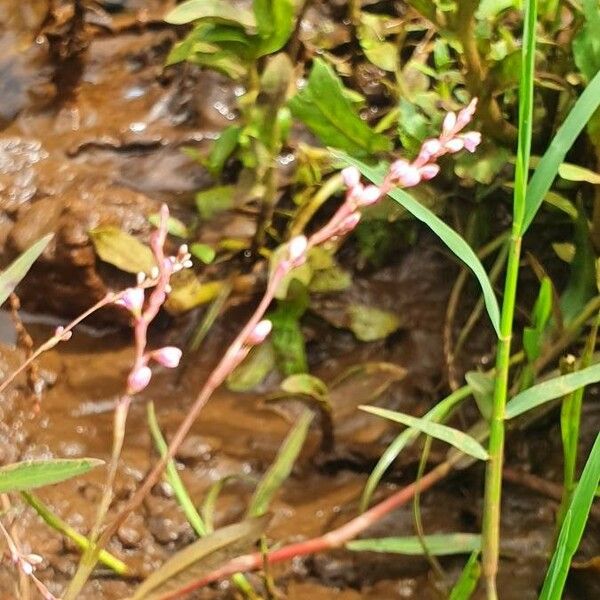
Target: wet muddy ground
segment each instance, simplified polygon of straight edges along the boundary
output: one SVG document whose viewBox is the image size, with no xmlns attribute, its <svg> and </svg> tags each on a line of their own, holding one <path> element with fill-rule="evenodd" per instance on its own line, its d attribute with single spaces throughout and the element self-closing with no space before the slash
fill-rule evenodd
<svg viewBox="0 0 600 600">
<path fill-rule="evenodd" d="M 159 21 L 172 1 L 103 1 L 79 11 L 71 2 L 30 1 L 16 7 L 13 0 L 0 0 L 0 249 L 4 263 L 49 230 L 57 233 L 54 241 L 19 292 L 29 313 L 24 318 L 37 344 L 51 333 L 54 322 L 38 314 L 74 315 L 128 280 L 96 259 L 86 231 L 98 225 L 114 224 L 143 238 L 150 231 L 145 216 L 166 200 L 176 213 L 186 215 L 195 191 L 209 184 L 207 173 L 180 151 L 189 144 L 201 149 L 232 119 L 236 91 L 218 76 L 181 69 L 164 72 L 161 65 L 177 34 Z M 347 367 L 367 361 L 388 361 L 407 368 L 408 376 L 374 399 L 371 391 L 381 384 L 381 375 L 365 377 L 333 390 L 335 446 L 327 455 L 320 450 L 319 430 L 314 430 L 293 473 L 274 503 L 267 537 L 281 543 L 318 535 L 354 516 L 369 471 L 397 429 L 355 409 L 368 400 L 420 416 L 443 395 L 444 369 L 441 332 L 455 267 L 424 232 L 415 247 L 374 275 L 358 277 L 345 297 L 323 300 L 317 311 L 332 313 L 349 298 L 397 312 L 404 326 L 385 342 L 358 344 L 349 333 L 321 324 L 307 332 L 311 371 L 329 383 Z M 38 414 L 22 380 L 0 402 L 0 460 L 5 463 L 28 458 L 90 456 L 108 458 L 112 436 L 112 409 L 133 355 L 127 327 L 106 328 L 109 315 L 93 329 L 83 329 L 72 341 L 45 355 L 40 362 L 41 375 L 48 383 Z M 290 427 L 293 411 L 283 412 L 265 401 L 278 382 L 269 380 L 258 393 L 238 394 L 221 389 L 207 406 L 177 457 L 183 479 L 197 504 L 211 484 L 231 474 L 257 478 L 264 473 Z M 338 551 L 277 567 L 275 574 L 282 597 L 293 599 L 437 599 L 445 596 L 423 559 Z M 118 512 L 156 459 L 146 426 L 145 403 L 154 400 L 160 424 L 167 436 L 175 430 L 211 367 L 246 316 L 244 302 L 216 324 L 200 350 L 176 373 L 162 373 L 132 406 L 111 516 Z M 120 580 L 99 568 L 81 598 L 114 600 L 127 597 L 138 581 L 195 538 L 168 486 L 162 483 L 119 531 L 109 549 L 133 568 L 134 581 Z M 504 505 L 505 544 L 500 584 L 504 600 L 536 599 L 553 533 L 557 503 L 523 486 L 507 484 Z M 480 467 L 458 472 L 422 497 L 425 532 L 479 531 L 483 480 Z M 57 596 L 72 575 L 79 555 L 71 544 L 45 525 L 28 509 L 19 508 L 17 531 L 24 548 L 45 558 L 38 575 Z M 508 447 L 509 465 L 555 482 L 561 481 L 560 434 L 554 418 L 512 438 Z M 59 515 L 83 534 L 89 531 L 106 472 L 98 468 L 88 476 L 41 490 L 38 495 Z M 218 504 L 215 523 L 222 525 L 241 519 L 252 489 L 239 480 L 224 488 Z M 414 478 L 419 454 L 416 448 L 403 454 L 377 492 L 380 499 Z M 4 375 L 22 361 L 7 314 L 1 316 L 0 370 Z M 368 536 L 414 534 L 410 506 L 391 513 Z M 153 344 L 180 343 L 189 332 L 189 321 L 164 319 L 154 332 Z M 599 598 L 598 579 L 583 573 L 573 576 L 568 599 Z M 482 329 L 471 347 L 471 364 L 486 365 L 489 336 Z M 0 598 L 14 598 L 15 575 L 10 563 L 0 565 Z M 597 403 L 589 405 L 582 432 L 586 448 L 600 424 Z M 598 554 L 598 521 L 592 520 L 581 553 L 586 559 Z M 200 598 L 234 597 L 227 584 L 196 594 Z M 463 558 L 442 562 L 451 577 L 457 576 Z M 432 462 L 443 458 L 443 448 L 433 446 Z"/>
</svg>

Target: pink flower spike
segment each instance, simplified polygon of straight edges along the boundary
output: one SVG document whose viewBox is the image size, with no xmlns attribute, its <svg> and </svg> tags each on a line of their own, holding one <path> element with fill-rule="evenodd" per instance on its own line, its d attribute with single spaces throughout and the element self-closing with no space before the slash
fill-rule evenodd
<svg viewBox="0 0 600 600">
<path fill-rule="evenodd" d="M 352 166 L 346 168 L 341 171 L 342 178 L 344 183 L 346 187 L 352 189 L 360 183 L 360 174 L 357 168 Z"/>
<path fill-rule="evenodd" d="M 401 187 L 412 187 L 420 183 L 421 179 L 421 175 L 419 169 L 411 165 L 409 165 L 404 174 L 398 181 L 398 185 Z"/>
<path fill-rule="evenodd" d="M 457 122 L 457 118 L 455 112 L 448 112 L 443 122 L 442 131 L 443 129 L 443 134 L 447 136 L 452 134 L 454 132 Z"/>
<path fill-rule="evenodd" d="M 464 145 L 465 149 L 470 152 L 473 153 L 481 142 L 481 132 L 472 131 L 463 135 L 462 138 Z"/>
<path fill-rule="evenodd" d="M 440 172 L 440 167 L 436 164 L 429 164 L 420 168 L 420 173 L 422 180 L 429 180 L 435 177 Z"/>
<path fill-rule="evenodd" d="M 272 329 L 272 324 L 270 320 L 264 319 L 257 324 L 249 335 L 246 340 L 246 344 L 250 346 L 255 346 L 261 344 L 267 337 L 270 333 Z"/>
<path fill-rule="evenodd" d="M 117 300 L 115 303 L 128 309 L 134 316 L 139 317 L 143 308 L 144 298 L 144 293 L 143 289 L 137 287 L 135 288 L 130 288 L 126 289 L 121 299 Z"/>
<path fill-rule="evenodd" d="M 446 142 L 445 147 L 449 152 L 454 153 L 458 152 L 464 148 L 465 144 L 462 138 L 457 137 L 450 140 Z"/>
<path fill-rule="evenodd" d="M 381 195 L 381 191 L 377 186 L 373 185 L 369 185 L 365 187 L 357 198 L 357 201 L 360 206 L 368 206 L 375 203 L 380 199 Z"/>
<path fill-rule="evenodd" d="M 442 144 L 438 139 L 432 138 L 424 141 L 421 147 L 419 155 L 420 158 L 426 161 L 428 161 L 435 157 L 441 152 L 442 148 Z"/>
<path fill-rule="evenodd" d="M 349 233 L 355 229 L 361 219 L 361 214 L 358 212 L 353 212 L 344 219 L 339 225 L 337 229 L 337 235 L 344 235 Z"/>
<path fill-rule="evenodd" d="M 158 349 L 150 354 L 151 358 L 163 366 L 169 368 L 176 368 L 179 364 L 182 354 L 182 350 L 176 347 L 169 346 Z"/>
<path fill-rule="evenodd" d="M 306 237 L 302 235 L 295 237 L 291 239 L 288 246 L 289 248 L 289 259 L 294 263 L 298 262 L 301 259 L 303 259 L 308 246 L 308 241 Z"/>
<path fill-rule="evenodd" d="M 128 394 L 136 394 L 146 388 L 151 379 L 152 373 L 148 366 L 143 366 L 130 373 L 127 382 L 127 388 Z"/>
</svg>

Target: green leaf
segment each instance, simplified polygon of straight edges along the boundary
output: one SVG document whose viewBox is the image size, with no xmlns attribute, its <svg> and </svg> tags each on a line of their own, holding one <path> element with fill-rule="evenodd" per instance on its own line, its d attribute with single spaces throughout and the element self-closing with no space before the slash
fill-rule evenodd
<svg viewBox="0 0 600 600">
<path fill-rule="evenodd" d="M 273 463 L 269 468 L 260 482 L 251 500 L 247 515 L 249 517 L 261 516 L 266 513 L 274 496 L 284 482 L 289 476 L 304 444 L 312 421 L 314 416 L 312 410 L 305 410 L 301 415 L 281 446 Z"/>
<path fill-rule="evenodd" d="M 452 589 L 449 596 L 449 600 L 468 600 L 472 596 L 477 586 L 481 573 L 481 568 L 479 560 L 480 551 L 478 549 L 473 551 L 462 572 L 458 580 Z"/>
<path fill-rule="evenodd" d="M 0 493 L 28 490 L 57 483 L 86 473 L 97 466 L 104 464 L 103 460 L 89 458 L 81 459 L 49 459 L 24 461 L 6 465 L 0 468 Z"/>
<path fill-rule="evenodd" d="M 410 445 L 418 436 L 420 431 L 413 428 L 408 428 L 401 432 L 388 447 L 382 455 L 369 477 L 361 498 L 360 509 L 362 511 L 366 510 L 371 500 L 373 494 L 383 475 L 404 448 Z M 456 406 L 470 396 L 471 392 L 466 385 L 448 396 L 437 404 L 422 417 L 422 420 L 441 421 L 445 419 Z"/>
<path fill-rule="evenodd" d="M 246 359 L 227 377 L 227 386 L 230 390 L 238 392 L 245 392 L 250 391 L 260 384 L 265 378 L 275 367 L 275 354 L 271 343 L 267 342 L 257 346 L 253 347 Z"/>
<path fill-rule="evenodd" d="M 234 473 L 234 474 L 223 477 L 212 484 L 205 493 L 201 508 L 201 513 L 203 521 L 207 527 L 208 533 L 214 532 L 214 519 L 217 502 L 224 487 L 231 483 L 242 482 L 250 484 L 254 486 L 257 482 L 254 476 L 250 476 L 243 473 Z"/>
<path fill-rule="evenodd" d="M 480 550 L 482 537 L 478 534 L 462 533 L 452 533 L 450 534 L 434 534 L 424 536 L 424 540 L 416 536 L 397 537 L 355 540 L 347 543 L 346 548 L 353 551 L 366 551 L 420 556 L 424 554 L 424 544 L 428 554 L 436 556 L 445 556 L 470 553 Z"/>
<path fill-rule="evenodd" d="M 580 543 L 600 478 L 600 434 L 598 434 L 572 498 L 561 528 L 556 547 L 544 583 L 540 596 L 540 600 L 560 600 L 569 570 L 572 558 Z"/>
<path fill-rule="evenodd" d="M 238 146 L 240 135 L 242 128 L 236 125 L 233 125 L 226 128 L 220 133 L 219 138 L 213 144 L 210 152 L 207 158 L 204 162 L 204 165 L 213 176 L 220 175 L 227 161 Z"/>
<path fill-rule="evenodd" d="M 33 264 L 42 253 L 52 238 L 54 234 L 48 234 L 36 242 L 18 257 L 5 269 L 0 274 L 0 305 L 2 305 L 14 290 L 27 273 Z"/>
<path fill-rule="evenodd" d="M 209 303 L 219 296 L 222 291 L 225 284 L 221 281 L 215 281 L 201 282 L 189 269 L 176 274 L 177 276 L 171 279 L 172 290 L 167 299 L 164 307 L 172 314 L 180 314 L 188 311 L 198 306 Z"/>
<path fill-rule="evenodd" d="M 562 397 L 580 388 L 600 381 L 600 362 L 591 366 L 573 373 L 563 375 L 544 381 L 529 388 L 518 394 L 507 404 L 505 418 L 510 419 L 518 416 L 548 402 Z"/>
<path fill-rule="evenodd" d="M 394 314 L 371 306 L 359 304 L 349 305 L 347 310 L 350 318 L 350 322 L 349 327 L 358 339 L 366 342 L 373 341 L 385 338 L 398 329 L 402 323 L 400 318 Z"/>
<path fill-rule="evenodd" d="M 297 93 L 289 102 L 289 106 L 294 116 L 304 122 L 308 127 L 324 144 L 342 149 L 352 155 L 365 156 L 391 149 L 391 141 L 383 135 L 375 133 L 358 114 L 344 93 L 344 86 L 331 67 L 320 58 L 315 58 L 306 87 Z"/>
<path fill-rule="evenodd" d="M 299 373 L 288 377 L 282 382 L 280 386 L 283 391 L 290 395 L 303 395 L 311 397 L 322 403 L 328 404 L 329 400 L 329 391 L 327 385 L 319 378 L 307 373 Z"/>
<path fill-rule="evenodd" d="M 155 260 L 150 248 L 131 235 L 114 226 L 103 226 L 91 230 L 89 234 L 96 251 L 100 259 L 126 272 L 133 273 L 149 273 L 155 265 Z"/>
<path fill-rule="evenodd" d="M 477 153 L 462 153 L 456 160 L 454 170 L 457 176 L 464 180 L 471 182 L 473 181 L 485 184 L 491 184 L 501 170 L 508 164 L 508 160 L 510 156 L 510 151 L 505 147 L 488 144 L 484 144 L 482 148 L 478 148 Z"/>
<path fill-rule="evenodd" d="M 376 66 L 386 71 L 395 72 L 398 66 L 399 60 L 399 52 L 398 48 L 395 44 L 385 41 L 386 30 L 386 26 L 390 19 L 389 15 L 382 15 L 364 12 L 360 12 L 360 21 L 357 30 L 358 39 L 367 59 Z"/>
<path fill-rule="evenodd" d="M 220 529 L 188 546 L 171 557 L 157 570 L 144 581 L 136 590 L 131 600 L 156 600 L 194 581 L 243 552 L 250 549 L 263 532 L 268 522 L 268 518 L 261 517 L 243 521 Z"/>
<path fill-rule="evenodd" d="M 166 22 L 174 25 L 189 23 L 201 19 L 209 19 L 216 22 L 238 25 L 244 28 L 253 29 L 256 27 L 256 21 L 252 12 L 232 3 L 227 0 L 189 0 L 179 5 L 167 14 L 165 18 Z"/>
<path fill-rule="evenodd" d="M 253 5 L 260 41 L 258 44 L 256 55 L 258 57 L 276 52 L 284 46 L 292 34 L 295 28 L 295 0 L 254 0 Z"/>
<path fill-rule="evenodd" d="M 207 534 L 208 530 L 197 511 L 180 477 L 173 459 L 168 459 L 165 469 L 166 478 L 171 487 L 180 506 L 188 521 L 193 528 L 197 535 L 201 537 Z M 161 457 L 164 458 L 168 451 L 168 447 L 158 423 L 153 402 L 149 402 L 147 406 L 147 416 L 149 428 L 155 445 Z"/>
<path fill-rule="evenodd" d="M 197 193 L 195 197 L 196 205 L 199 214 L 202 219 L 208 220 L 217 214 L 233 208 L 234 204 L 234 198 L 235 186 L 231 185 L 216 186 Z"/>
<path fill-rule="evenodd" d="M 400 423 L 418 430 L 432 437 L 443 441 L 458 449 L 462 452 L 481 460 L 487 460 L 489 457 L 485 449 L 474 439 L 463 432 L 432 421 L 425 418 L 418 418 L 398 412 L 371 406 L 361 406 L 360 409 L 375 415 Z"/>
<path fill-rule="evenodd" d="M 174 236 L 186 239 L 190 238 L 190 233 L 186 225 L 180 220 L 174 217 L 168 216 L 167 227 L 168 233 Z M 159 227 L 160 221 L 160 217 L 159 213 L 153 213 L 148 217 L 148 221 L 155 227 Z"/>
<path fill-rule="evenodd" d="M 476 401 L 476 403 L 483 418 L 487 421 L 491 418 L 494 387 L 494 378 L 484 373 L 477 371 L 470 371 L 465 374 L 465 380 L 472 389 L 472 393 Z"/>
<path fill-rule="evenodd" d="M 552 306 L 552 283 L 549 277 L 544 277 L 541 283 L 539 292 L 532 313 L 532 327 L 525 327 L 523 334 L 523 346 L 529 363 L 534 362 L 539 356 L 541 352 L 544 332 L 551 314 Z"/>
<path fill-rule="evenodd" d="M 431 229 L 466 266 L 470 268 L 479 281 L 483 294 L 487 311 L 496 333 L 500 335 L 500 314 L 497 300 L 491 283 L 482 264 L 476 254 L 463 238 L 443 221 L 429 210 L 418 202 L 404 190 L 396 188 L 390 191 L 389 195 L 406 209 L 416 218 L 430 227 Z M 381 165 L 377 168 L 372 167 L 342 152 L 334 152 L 334 154 L 345 163 L 353 165 L 367 178 L 376 184 L 381 184 L 388 165 Z"/>
<path fill-rule="evenodd" d="M 209 264 L 213 262 L 216 255 L 216 251 L 210 246 L 206 244 L 196 242 L 191 244 L 190 249 L 190 253 L 201 261 L 205 264 Z"/>
<path fill-rule="evenodd" d="M 589 82 L 600 70 L 600 40 L 598 33 L 600 30 L 600 7 L 597 0 L 583 0 L 582 6 L 585 20 L 579 32 L 573 41 L 572 46 L 574 59 L 577 66 L 580 71 Z"/>
<path fill-rule="evenodd" d="M 592 79 L 580 96 L 564 121 L 538 165 L 528 185 L 524 222 L 522 233 L 529 227 L 552 184 L 560 166 L 564 161 L 566 154 L 600 104 L 600 71 Z"/>
<path fill-rule="evenodd" d="M 558 170 L 560 177 L 568 181 L 583 182 L 587 182 L 595 185 L 600 184 L 600 174 L 585 168 L 569 163 L 561 163 Z"/>
</svg>

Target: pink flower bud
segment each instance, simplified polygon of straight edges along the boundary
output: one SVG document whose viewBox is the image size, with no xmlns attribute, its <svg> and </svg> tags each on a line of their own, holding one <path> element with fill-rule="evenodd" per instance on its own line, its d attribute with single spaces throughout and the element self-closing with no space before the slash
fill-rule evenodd
<svg viewBox="0 0 600 600">
<path fill-rule="evenodd" d="M 410 166 L 410 165 L 406 160 L 400 159 L 393 162 L 390 167 L 390 173 L 395 180 L 403 178 Z"/>
<path fill-rule="evenodd" d="M 295 237 L 291 239 L 288 246 L 289 250 L 289 259 L 294 263 L 305 257 L 304 256 L 308 246 L 308 241 L 306 237 L 302 235 Z"/>
<path fill-rule="evenodd" d="M 428 161 L 432 158 L 437 156 L 442 149 L 442 143 L 437 139 L 434 138 L 425 140 L 422 145 L 420 150 L 419 157 L 423 160 Z"/>
<path fill-rule="evenodd" d="M 337 228 L 337 235 L 344 235 L 349 233 L 356 228 L 361 219 L 361 214 L 358 212 L 354 212 L 349 215 L 341 222 Z"/>
<path fill-rule="evenodd" d="M 477 98 L 473 98 L 467 107 L 463 108 L 458 114 L 456 126 L 457 130 L 463 129 L 472 119 L 474 115 L 476 108 L 478 100 Z"/>
<path fill-rule="evenodd" d="M 475 151 L 477 147 L 481 142 L 481 132 L 472 131 L 463 135 L 462 137 L 465 149 L 471 153 Z"/>
<path fill-rule="evenodd" d="M 444 120 L 442 129 L 444 135 L 450 135 L 453 133 L 457 123 L 457 118 L 455 112 L 448 112 Z"/>
<path fill-rule="evenodd" d="M 154 360 L 163 366 L 169 368 L 176 368 L 179 364 L 183 352 L 178 347 L 167 346 L 152 352 L 150 356 Z"/>
<path fill-rule="evenodd" d="M 440 167 L 436 164 L 429 164 L 420 168 L 420 173 L 422 180 L 429 180 L 435 177 L 440 172 Z"/>
<path fill-rule="evenodd" d="M 249 335 L 246 340 L 246 344 L 252 346 L 258 345 L 262 343 L 267 337 L 270 333 L 272 329 L 272 324 L 270 320 L 264 319 L 257 324 Z"/>
<path fill-rule="evenodd" d="M 419 169 L 409 164 L 409 166 L 404 174 L 398 181 L 398 186 L 403 187 L 411 187 L 417 185 L 421 180 L 421 175 Z"/>
<path fill-rule="evenodd" d="M 352 189 L 360 183 L 360 174 L 357 168 L 352 166 L 346 168 L 341 171 L 342 178 L 344 183 L 346 187 Z"/>
<path fill-rule="evenodd" d="M 126 289 L 121 299 L 117 300 L 115 303 L 125 307 L 135 316 L 139 317 L 143 308 L 144 298 L 144 293 L 143 289 L 137 287 L 135 288 L 130 288 Z"/>
<path fill-rule="evenodd" d="M 381 196 L 381 191 L 377 186 L 373 185 L 367 185 L 361 192 L 357 199 L 359 206 L 367 206 L 373 204 L 378 201 Z"/>
<path fill-rule="evenodd" d="M 136 394 L 146 388 L 151 379 L 152 373 L 148 366 L 141 366 L 130 374 L 127 381 L 128 394 Z"/>
<path fill-rule="evenodd" d="M 465 145 L 463 139 L 458 137 L 452 139 L 445 143 L 445 147 L 450 153 L 454 153 L 458 152 L 463 149 Z"/>
</svg>

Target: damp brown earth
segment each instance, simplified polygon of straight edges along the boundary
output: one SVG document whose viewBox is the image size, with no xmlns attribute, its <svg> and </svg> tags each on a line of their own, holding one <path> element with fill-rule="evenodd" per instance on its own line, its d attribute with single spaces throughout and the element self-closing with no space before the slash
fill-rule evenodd
<svg viewBox="0 0 600 600">
<path fill-rule="evenodd" d="M 64 318 L 79 313 L 108 291 L 127 284 L 129 279 L 96 259 L 87 231 L 99 225 L 116 225 L 144 240 L 150 231 L 146 216 L 165 200 L 179 216 L 188 216 L 194 192 L 210 184 L 207 174 L 181 150 L 188 145 L 201 149 L 234 118 L 235 88 L 216 75 L 163 68 L 165 57 L 177 34 L 160 20 L 172 1 L 105 0 L 83 10 L 78 3 L 39 1 L 16 6 L 12 0 L 0 0 L 0 247 L 4 264 L 49 230 L 56 237 L 19 291 L 27 312 L 22 316 L 36 343 L 41 343 Z M 280 544 L 322 534 L 354 516 L 369 472 L 397 429 L 356 409 L 367 401 L 420 416 L 440 398 L 444 369 L 442 332 L 454 266 L 432 239 L 422 232 L 418 244 L 370 277 L 357 276 L 348 293 L 317 300 L 312 310 L 334 322 L 344 302 L 359 302 L 395 312 L 403 323 L 400 331 L 384 342 L 358 344 L 350 333 L 319 322 L 306 329 L 311 371 L 328 383 L 353 364 L 387 361 L 408 370 L 402 382 L 386 381 L 382 374 L 366 376 L 333 390 L 334 449 L 323 453 L 318 426 L 313 430 L 295 469 L 273 503 L 267 537 Z M 0 400 L 0 459 L 3 464 L 30 458 L 91 456 L 108 459 L 112 437 L 112 411 L 132 359 L 131 337 L 122 315 L 112 312 L 76 334 L 72 340 L 41 357 L 38 375 L 45 383 L 39 410 L 22 379 Z M 215 516 L 217 526 L 241 520 L 253 486 L 272 461 L 294 418 L 295 406 L 283 408 L 267 401 L 279 382 L 268 380 L 258 392 L 237 395 L 223 388 L 211 399 L 175 459 L 194 503 L 200 504 L 211 484 L 235 474 L 220 496 Z M 444 597 L 439 581 L 430 575 L 429 563 L 419 558 L 339 550 L 278 566 L 274 573 L 280 595 L 292 599 L 435 599 Z M 110 515 L 116 515 L 157 459 L 147 429 L 146 404 L 154 401 L 161 427 L 168 437 L 177 427 L 215 361 L 241 325 L 253 300 L 241 300 L 211 331 L 199 352 L 188 356 L 177 373 L 162 373 L 132 407 Z M 128 597 L 139 581 L 196 538 L 167 484 L 161 483 L 119 530 L 108 549 L 130 566 L 134 577 L 124 580 L 99 567 L 81 598 L 115 600 Z M 503 517 L 505 540 L 500 582 L 505 600 L 536 599 L 554 532 L 557 502 L 522 485 L 507 484 Z M 426 533 L 480 530 L 482 470 L 473 468 L 457 472 L 421 498 Z M 57 596 L 75 571 L 79 555 L 74 546 L 42 522 L 30 509 L 17 506 L 16 532 L 24 550 L 44 557 L 37 574 Z M 38 496 L 81 534 L 90 530 L 106 472 L 101 467 L 76 480 L 42 489 Z M 509 440 L 509 465 L 549 481 L 560 481 L 560 432 L 556 426 L 544 423 Z M 377 494 L 380 499 L 415 479 L 419 448 L 406 452 L 389 471 Z M 192 319 L 164 317 L 153 332 L 152 344 L 181 343 L 189 336 Z M 398 509 L 367 533 L 369 537 L 413 534 L 412 507 Z M 4 376 L 24 359 L 15 342 L 10 316 L 2 313 L 0 370 Z M 599 597 L 598 580 L 575 573 L 569 591 L 573 600 Z M 469 349 L 469 366 L 486 364 L 490 333 L 482 330 Z M 0 598 L 14 598 L 15 573 L 6 560 L 0 567 Z M 583 440 L 589 445 L 600 424 L 597 402 L 584 418 Z M 581 551 L 588 558 L 598 554 L 598 521 L 593 519 Z M 227 582 L 194 595 L 200 599 L 235 597 Z M 442 564 L 452 578 L 459 572 L 463 559 L 447 559 Z M 445 449 L 434 447 L 431 462 L 442 460 Z M 333 28 L 329 34 L 344 37 L 344 28 Z"/>
</svg>

